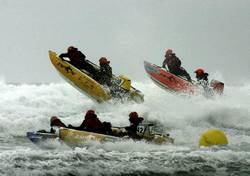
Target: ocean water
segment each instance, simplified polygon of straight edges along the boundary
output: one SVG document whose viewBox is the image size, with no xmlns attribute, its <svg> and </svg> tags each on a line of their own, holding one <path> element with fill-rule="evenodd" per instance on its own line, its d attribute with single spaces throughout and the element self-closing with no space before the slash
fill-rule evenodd
<svg viewBox="0 0 250 176">
<path fill-rule="evenodd" d="M 173 95 L 157 87 L 151 82 L 142 83 L 137 81 L 134 86 L 141 90 L 145 95 L 145 102 L 141 104 L 130 102 L 125 103 L 111 102 L 103 104 L 97 104 L 66 83 L 36 84 L 8 84 L 1 80 L 0 88 L 0 175 L 21 175 L 25 176 L 34 175 L 48 175 L 53 176 L 62 175 L 123 175 L 149 175 L 176 175 L 180 176 L 211 175 L 250 175 L 250 83 L 236 87 L 225 87 L 225 94 L 221 97 L 216 97 L 212 99 L 206 99 L 201 96 L 190 97 Z M 87 109 L 95 109 L 101 121 L 110 121 L 113 126 L 125 126 L 129 124 L 128 119 L 129 112 L 136 111 L 147 120 L 156 123 L 162 131 L 169 133 L 176 140 L 174 145 L 155 145 L 142 142 L 126 141 L 113 143 L 109 142 L 103 144 L 95 142 L 89 143 L 83 148 L 72 148 L 54 141 L 52 149 L 42 149 L 31 143 L 25 136 L 27 131 L 36 131 L 42 129 L 49 129 L 50 116 L 57 115 L 67 124 L 77 125 L 81 123 Z M 200 136 L 203 132 L 211 128 L 223 130 L 228 137 L 229 143 L 228 147 L 199 148 L 198 143 Z"/>
</svg>

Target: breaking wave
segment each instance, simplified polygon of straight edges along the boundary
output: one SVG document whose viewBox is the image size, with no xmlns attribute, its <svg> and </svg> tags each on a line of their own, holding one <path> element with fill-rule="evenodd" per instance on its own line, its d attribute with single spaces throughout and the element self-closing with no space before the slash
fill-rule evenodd
<svg viewBox="0 0 250 176">
<path fill-rule="evenodd" d="M 226 174 L 231 169 L 236 166 L 249 172 L 250 156 L 250 84 L 234 87 L 226 87 L 224 96 L 207 99 L 202 96 L 187 97 L 171 94 L 157 87 L 152 82 L 136 82 L 134 86 L 143 92 L 145 96 L 145 102 L 141 104 L 130 102 L 125 103 L 113 102 L 98 104 L 83 95 L 66 83 L 36 84 L 8 84 L 1 80 L 0 85 L 0 139 L 2 143 L 0 155 L 0 174 L 7 175 L 11 173 L 11 168 L 16 168 L 16 175 L 58 175 L 59 171 L 63 175 L 89 175 L 132 174 L 137 175 L 141 174 L 148 175 L 152 174 L 159 175 L 165 173 L 177 175 L 181 173 L 188 175 L 194 170 L 199 174 L 203 170 L 214 171 Z M 67 124 L 79 125 L 84 117 L 84 113 L 89 109 L 95 109 L 101 121 L 110 121 L 113 126 L 128 126 L 128 113 L 135 110 L 148 121 L 153 122 L 162 130 L 175 138 L 175 144 L 167 146 L 158 146 L 141 142 L 130 141 L 104 144 L 95 143 L 83 148 L 72 149 L 67 147 L 58 147 L 54 150 L 42 150 L 37 148 L 25 138 L 26 132 L 49 128 L 49 120 L 51 116 L 57 115 Z M 221 150 L 202 150 L 198 148 L 198 141 L 201 133 L 210 128 L 218 128 L 225 132 L 229 140 L 229 148 Z"/>
</svg>

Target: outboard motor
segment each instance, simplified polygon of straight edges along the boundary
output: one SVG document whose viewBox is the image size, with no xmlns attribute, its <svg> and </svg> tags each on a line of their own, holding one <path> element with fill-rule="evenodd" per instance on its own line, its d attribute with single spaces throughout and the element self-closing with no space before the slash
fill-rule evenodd
<svg viewBox="0 0 250 176">
<path fill-rule="evenodd" d="M 131 80 L 125 76 L 119 76 L 118 78 L 113 80 L 113 84 L 111 88 L 110 86 L 110 92 L 112 96 L 113 97 L 121 99 L 126 98 L 128 98 L 130 94 L 131 84 Z"/>
<path fill-rule="evenodd" d="M 220 95 L 222 95 L 224 90 L 224 83 L 213 79 L 212 81 L 211 79 L 210 85 L 213 89 L 214 92 Z"/>
<path fill-rule="evenodd" d="M 130 91 L 131 87 L 131 80 L 127 77 L 123 75 L 120 75 L 119 78 L 121 80 L 120 87 L 127 91 Z"/>
</svg>

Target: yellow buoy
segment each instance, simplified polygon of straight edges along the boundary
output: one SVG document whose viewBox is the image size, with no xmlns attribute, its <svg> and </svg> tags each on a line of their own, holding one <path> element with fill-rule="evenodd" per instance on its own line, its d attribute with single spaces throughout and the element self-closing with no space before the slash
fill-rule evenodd
<svg viewBox="0 0 250 176">
<path fill-rule="evenodd" d="M 201 135 L 199 142 L 199 146 L 203 146 L 207 147 L 215 145 L 226 145 L 228 144 L 228 140 L 226 136 L 223 131 L 216 129 L 210 129 L 208 130 Z"/>
</svg>

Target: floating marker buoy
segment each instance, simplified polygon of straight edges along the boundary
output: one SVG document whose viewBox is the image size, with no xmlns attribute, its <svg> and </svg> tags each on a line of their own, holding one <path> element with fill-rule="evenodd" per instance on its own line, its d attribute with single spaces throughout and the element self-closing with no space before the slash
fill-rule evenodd
<svg viewBox="0 0 250 176">
<path fill-rule="evenodd" d="M 199 145 L 200 147 L 202 146 L 209 147 L 215 145 L 226 145 L 228 144 L 228 140 L 226 136 L 223 131 L 216 129 L 210 129 L 208 130 L 202 134 L 199 141 Z"/>
</svg>

